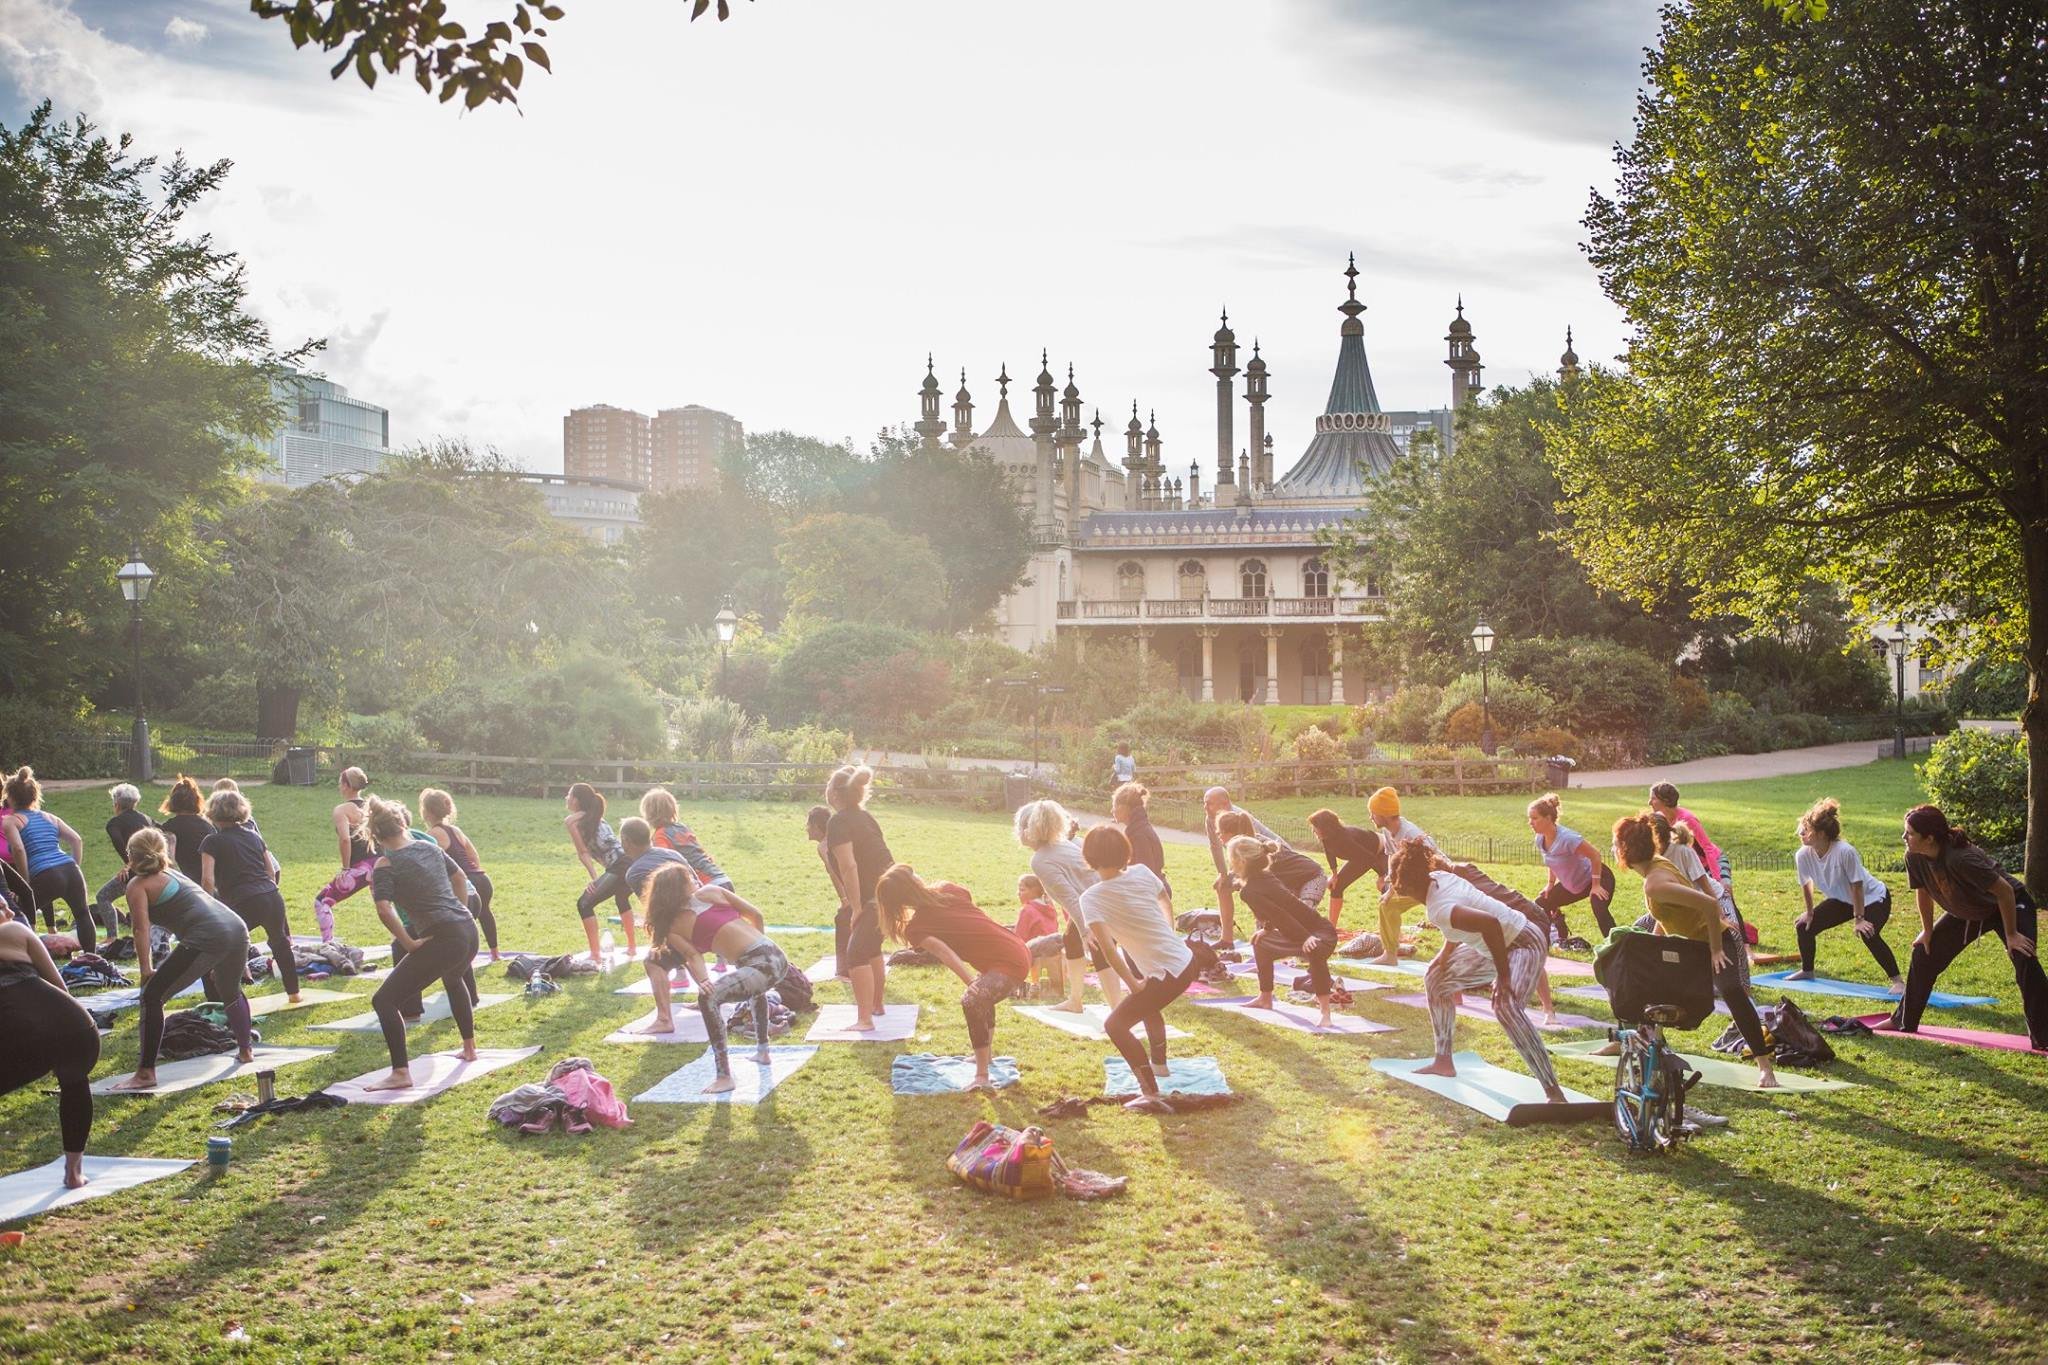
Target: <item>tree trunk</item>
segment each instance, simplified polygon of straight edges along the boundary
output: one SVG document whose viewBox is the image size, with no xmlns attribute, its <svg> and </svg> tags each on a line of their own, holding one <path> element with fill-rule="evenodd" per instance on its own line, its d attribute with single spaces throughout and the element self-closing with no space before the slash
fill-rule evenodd
<svg viewBox="0 0 2048 1365">
<path fill-rule="evenodd" d="M 258 695 L 257 738 L 265 740 L 293 740 L 296 736 L 297 719 L 301 696 L 300 688 L 258 683 Z"/>
<path fill-rule="evenodd" d="M 2021 527 L 2028 616 L 2025 651 L 2028 674 L 2027 698 L 2019 719 L 2026 740 L 2028 777 L 2024 878 L 2037 903 L 2048 903 L 2048 690 L 2048 618 L 2048 523 L 2029 518 Z"/>
</svg>

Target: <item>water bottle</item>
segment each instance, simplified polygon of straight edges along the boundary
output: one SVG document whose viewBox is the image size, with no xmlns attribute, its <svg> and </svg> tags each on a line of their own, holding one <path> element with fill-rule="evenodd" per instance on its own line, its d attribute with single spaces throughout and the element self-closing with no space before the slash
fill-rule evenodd
<svg viewBox="0 0 2048 1365">
<path fill-rule="evenodd" d="M 602 933 L 600 941 L 601 954 L 608 958 L 613 954 L 616 941 L 612 933 L 608 929 Z"/>
<path fill-rule="evenodd" d="M 224 1170 L 230 1163 L 232 1143 L 229 1137 L 222 1135 L 208 1137 L 207 1144 L 207 1159 L 210 1166 L 216 1170 Z"/>
<path fill-rule="evenodd" d="M 275 1101 L 274 1070 L 265 1069 L 256 1073 L 256 1078 L 259 1104 L 267 1105 Z"/>
</svg>

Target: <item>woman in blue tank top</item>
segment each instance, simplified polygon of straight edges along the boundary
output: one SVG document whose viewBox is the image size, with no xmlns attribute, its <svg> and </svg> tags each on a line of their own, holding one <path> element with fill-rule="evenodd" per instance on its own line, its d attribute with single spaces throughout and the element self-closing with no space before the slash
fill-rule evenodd
<svg viewBox="0 0 2048 1365">
<path fill-rule="evenodd" d="M 84 844 L 82 837 L 66 823 L 40 809 L 40 787 L 31 768 L 24 766 L 6 780 L 5 792 L 12 811 L 4 818 L 9 858 L 30 887 L 34 901 L 40 905 L 47 929 L 55 930 L 55 902 L 60 899 L 66 902 L 81 949 L 92 952 L 97 942 L 82 867 Z"/>
</svg>

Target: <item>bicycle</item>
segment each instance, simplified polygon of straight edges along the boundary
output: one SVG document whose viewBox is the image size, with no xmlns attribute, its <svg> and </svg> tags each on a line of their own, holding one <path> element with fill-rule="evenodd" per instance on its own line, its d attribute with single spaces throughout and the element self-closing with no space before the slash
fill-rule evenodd
<svg viewBox="0 0 2048 1365">
<path fill-rule="evenodd" d="M 1667 1044 L 1662 1027 L 1680 1020 L 1684 1009 L 1671 1005 L 1650 1005 L 1643 1008 L 1641 1021 L 1632 1028 L 1609 1028 L 1609 1038 L 1621 1044 L 1613 1111 L 1617 1131 L 1632 1151 L 1665 1154 L 1696 1129 L 1684 1119 L 1685 1098 L 1702 1077 Z"/>
</svg>

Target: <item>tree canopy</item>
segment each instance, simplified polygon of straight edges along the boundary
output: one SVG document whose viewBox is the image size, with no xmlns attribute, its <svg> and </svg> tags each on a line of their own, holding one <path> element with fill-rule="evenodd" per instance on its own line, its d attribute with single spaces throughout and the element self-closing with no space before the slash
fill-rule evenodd
<svg viewBox="0 0 2048 1365">
<path fill-rule="evenodd" d="M 785 590 L 790 610 L 817 618 L 927 629 L 940 625 L 946 613 L 945 573 L 937 556 L 923 537 L 902 534 L 880 519 L 846 513 L 823 513 L 803 519 L 785 533 L 775 553 L 785 576 Z"/>
<path fill-rule="evenodd" d="M 1675 569 L 1697 592 L 1697 612 L 1736 611 L 1762 618 L 1789 611 L 1812 574 L 1840 583 L 1863 615 L 1917 620 L 1983 648 L 2018 642 L 2033 677 L 2024 717 L 2033 757 L 2029 880 L 2048 891 L 2048 824 L 2037 817 L 2048 788 L 2048 716 L 2040 686 L 2048 664 L 2048 291 L 2048 9 L 2018 0 L 1863 0 L 1793 24 L 1751 0 L 1705 0 L 1666 9 L 1631 142 L 1620 149 L 1618 193 L 1594 196 L 1587 220 L 1590 258 L 1635 331 L 1626 374 L 1596 372 L 1574 387 L 1558 445 L 1569 544 L 1602 587 L 1655 601 Z"/>
</svg>

